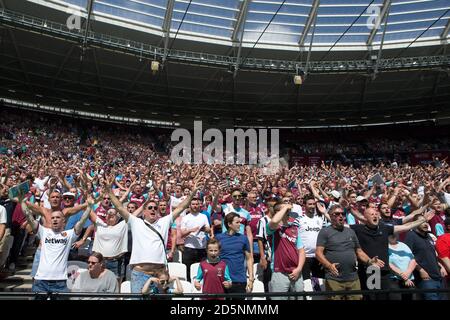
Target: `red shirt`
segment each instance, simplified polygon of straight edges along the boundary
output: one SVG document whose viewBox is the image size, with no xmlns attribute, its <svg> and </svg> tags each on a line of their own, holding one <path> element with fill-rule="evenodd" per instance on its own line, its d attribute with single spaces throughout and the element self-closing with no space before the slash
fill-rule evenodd
<svg viewBox="0 0 450 320">
<path fill-rule="evenodd" d="M 222 283 L 225 281 L 225 274 L 227 266 L 224 260 L 222 260 L 217 263 L 210 263 L 203 259 L 199 266 L 203 280 L 203 285 L 202 292 L 205 293 L 215 294 L 224 293 L 224 288 Z"/>
<path fill-rule="evenodd" d="M 250 206 L 248 209 L 248 211 L 251 217 L 251 220 L 249 224 L 248 224 L 250 227 L 253 235 L 254 241 L 256 241 L 257 229 L 257 225 L 259 221 L 264 215 L 263 211 L 260 205 L 256 205 L 258 206 Z"/>
<path fill-rule="evenodd" d="M 441 230 L 445 230 L 445 221 L 444 223 L 445 217 L 445 212 L 443 211 L 441 212 L 436 212 L 432 219 L 429 221 L 430 229 L 431 227 L 431 231 L 436 237 L 437 235 L 437 231 L 436 226 L 440 224 L 441 226 Z"/>
<path fill-rule="evenodd" d="M 450 258 L 450 233 L 446 233 L 446 234 L 439 236 L 436 242 L 436 243 L 435 247 L 438 254 L 439 258 Z"/>
<path fill-rule="evenodd" d="M 274 272 L 291 273 L 298 266 L 299 256 L 298 249 L 304 248 L 300 237 L 298 224 L 292 221 L 288 221 L 288 226 L 280 225 L 277 230 L 267 229 L 269 235 L 272 235 L 272 256 L 273 270 Z"/>
</svg>

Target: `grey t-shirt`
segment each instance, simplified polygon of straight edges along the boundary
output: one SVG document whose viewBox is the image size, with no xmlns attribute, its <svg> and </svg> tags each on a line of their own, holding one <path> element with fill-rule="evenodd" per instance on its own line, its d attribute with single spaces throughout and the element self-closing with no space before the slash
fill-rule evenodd
<svg viewBox="0 0 450 320">
<path fill-rule="evenodd" d="M 330 226 L 325 228 L 322 228 L 318 235 L 316 246 L 324 247 L 324 255 L 330 263 L 340 263 L 337 267 L 339 274 L 338 278 L 332 275 L 326 269 L 325 278 L 330 279 L 338 281 L 350 281 L 358 279 L 357 268 L 357 259 L 355 250 L 361 246 L 355 233 L 352 229 L 345 227 L 340 231 Z"/>
<path fill-rule="evenodd" d="M 118 282 L 115 274 L 111 271 L 106 269 L 104 274 L 100 278 L 92 279 L 88 271 L 82 272 L 76 279 L 74 285 L 72 289 L 73 292 L 89 292 L 112 293 L 118 293 L 119 289 Z"/>
</svg>

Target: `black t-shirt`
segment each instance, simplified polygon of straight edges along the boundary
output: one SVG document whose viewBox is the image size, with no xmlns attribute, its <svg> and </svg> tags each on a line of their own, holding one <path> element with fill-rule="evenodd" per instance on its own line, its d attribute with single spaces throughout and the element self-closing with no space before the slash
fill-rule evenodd
<svg viewBox="0 0 450 320">
<path fill-rule="evenodd" d="M 433 280 L 440 281 L 442 278 L 440 273 L 440 269 L 438 263 L 433 242 L 433 241 L 428 233 L 424 236 L 412 230 L 407 233 L 405 243 L 411 250 L 414 255 L 416 261 L 428 274 Z M 415 272 L 416 279 L 420 279 L 418 272 Z"/>
<path fill-rule="evenodd" d="M 388 237 L 394 233 L 394 228 L 392 225 L 381 223 L 377 227 L 373 229 L 363 224 L 353 225 L 351 227 L 355 232 L 357 236 L 362 250 L 371 258 L 376 256 L 386 264 L 381 270 L 385 271 L 389 271 Z"/>
</svg>

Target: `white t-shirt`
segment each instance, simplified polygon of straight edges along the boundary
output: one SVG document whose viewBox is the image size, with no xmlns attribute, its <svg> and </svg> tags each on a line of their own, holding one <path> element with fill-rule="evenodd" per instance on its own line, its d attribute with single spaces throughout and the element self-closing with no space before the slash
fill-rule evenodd
<svg viewBox="0 0 450 320">
<path fill-rule="evenodd" d="M 297 204 L 293 204 L 293 206 L 291 210 L 291 212 L 294 212 L 298 214 L 298 216 L 301 216 L 303 214 L 303 210 L 301 206 Z"/>
<path fill-rule="evenodd" d="M 173 222 L 172 217 L 172 213 L 159 219 L 153 224 L 151 224 L 160 234 L 163 237 L 164 245 L 158 235 L 145 224 L 149 223 L 132 215 L 129 216 L 128 225 L 132 233 L 132 252 L 130 260 L 130 264 L 133 265 L 143 263 L 152 263 L 165 264 L 166 261 L 165 256 L 165 248 L 167 244 L 168 230 Z"/>
<path fill-rule="evenodd" d="M 208 226 L 209 228 L 209 223 L 207 218 L 205 214 L 200 213 L 194 214 L 191 213 L 184 216 L 181 221 L 181 229 L 190 229 L 198 227 Z M 185 247 L 196 249 L 206 249 L 206 233 L 203 231 L 199 231 L 197 232 L 192 232 L 186 236 L 185 241 Z"/>
<path fill-rule="evenodd" d="M 48 178 L 47 176 L 42 179 L 41 179 L 38 177 L 36 177 L 34 181 L 34 185 L 36 185 L 36 187 L 42 191 L 43 191 L 47 188 L 46 187 L 45 185 L 47 181 L 48 183 Z"/>
<path fill-rule="evenodd" d="M 128 226 L 126 222 L 122 221 L 113 226 L 109 226 L 98 217 L 95 224 L 95 235 L 93 247 L 93 251 L 100 252 L 105 257 L 114 257 L 122 253 L 127 252 L 128 238 Z"/>
<path fill-rule="evenodd" d="M 4 206 L 0 205 L 0 224 L 6 224 L 7 222 L 7 214 L 6 210 Z"/>
<path fill-rule="evenodd" d="M 78 236 L 75 234 L 74 229 L 67 230 L 57 233 L 53 232 L 53 230 L 39 225 L 38 228 L 37 234 L 41 241 L 41 254 L 39 264 L 35 278 L 38 280 L 67 280 L 67 265 L 69 253 L 72 245 L 76 240 Z"/>
<path fill-rule="evenodd" d="M 315 215 L 311 218 L 304 214 L 297 219 L 300 228 L 299 229 L 301 239 L 305 249 L 306 257 L 315 257 L 315 253 L 317 240 L 318 235 L 323 226 L 326 221 L 325 217 L 321 216 Z"/>
</svg>

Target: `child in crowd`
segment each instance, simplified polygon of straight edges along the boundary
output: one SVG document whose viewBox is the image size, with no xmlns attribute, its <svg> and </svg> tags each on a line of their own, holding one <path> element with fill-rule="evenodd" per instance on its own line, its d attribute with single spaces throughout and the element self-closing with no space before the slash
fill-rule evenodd
<svg viewBox="0 0 450 320">
<path fill-rule="evenodd" d="M 220 242 L 214 238 L 208 240 L 206 249 L 207 251 L 207 258 L 200 263 L 197 275 L 194 281 L 194 285 L 197 290 L 202 290 L 203 293 L 217 294 L 224 293 L 224 288 L 229 289 L 232 285 L 228 267 L 224 261 L 220 259 L 220 248 L 221 250 Z M 203 288 L 200 282 L 203 280 Z"/>
<path fill-rule="evenodd" d="M 164 272 L 159 273 L 156 277 L 152 277 L 147 280 L 142 289 L 142 294 L 179 294 L 183 293 L 183 288 L 181 283 L 178 277 L 170 277 L 170 276 L 167 270 L 162 271 Z M 169 284 L 175 282 L 176 288 L 171 288 Z"/>
</svg>

